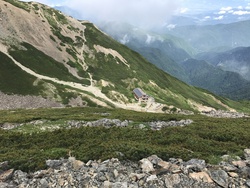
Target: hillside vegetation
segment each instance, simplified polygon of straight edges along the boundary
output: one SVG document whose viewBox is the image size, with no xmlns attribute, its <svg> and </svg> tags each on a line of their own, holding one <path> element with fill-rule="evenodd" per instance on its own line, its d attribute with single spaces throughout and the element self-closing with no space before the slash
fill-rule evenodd
<svg viewBox="0 0 250 188">
<path fill-rule="evenodd" d="M 226 154 L 242 156 L 242 149 L 250 147 L 250 133 L 249 118 L 231 119 L 226 119 L 210 118 L 203 116 L 189 116 L 143 113 L 114 109 L 116 110 L 101 108 L 68 108 L 64 109 L 44 109 L 30 110 L 0 111 L 0 124 L 7 123 L 23 123 L 23 125 L 11 130 L 4 130 L 0 129 L 0 161 L 8 160 L 11 166 L 17 169 L 28 171 L 45 168 L 45 159 L 58 159 L 62 157 L 67 158 L 69 153 L 78 159 L 86 162 L 91 159 L 100 159 L 104 160 L 113 157 L 117 157 L 123 160 L 127 159 L 136 161 L 146 156 L 154 154 L 166 160 L 171 157 L 180 158 L 187 160 L 193 158 L 201 158 L 210 163 L 217 163 L 222 155 Z M 91 121 L 101 118 L 127 120 L 134 121 L 127 127 L 113 127 L 109 128 L 99 127 L 85 127 L 68 129 L 68 120 L 80 120 Z M 185 127 L 173 127 L 165 128 L 159 131 L 155 131 L 145 128 L 140 130 L 139 125 L 142 123 L 154 121 L 165 121 L 186 119 L 190 118 L 195 122 Z M 41 120 L 45 123 L 35 125 L 29 122 Z M 32 129 L 38 126 L 40 131 Z M 63 125 L 59 130 L 58 125 Z M 56 126 L 58 130 L 53 130 Z"/>
</svg>

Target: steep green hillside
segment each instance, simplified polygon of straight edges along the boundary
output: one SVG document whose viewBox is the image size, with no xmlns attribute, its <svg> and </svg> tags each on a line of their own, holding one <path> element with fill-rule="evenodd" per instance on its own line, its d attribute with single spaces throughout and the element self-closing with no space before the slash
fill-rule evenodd
<svg viewBox="0 0 250 188">
<path fill-rule="evenodd" d="M 42 84 L 37 84 L 39 85 L 34 86 L 33 82 L 34 83 L 36 79 L 35 77 L 28 74 L 23 71 L 17 66 L 14 63 L 10 58 L 1 52 L 0 53 L 0 67 L 1 65 L 0 72 L 0 91 L 10 94 L 20 94 L 25 95 L 30 94 L 37 95 L 41 94 L 41 93 L 44 88 L 43 88 Z"/>
<path fill-rule="evenodd" d="M 192 47 L 191 47 L 183 40 L 179 38 L 172 35 L 162 34 L 155 33 L 151 31 L 147 31 L 125 23 L 110 22 L 103 24 L 99 24 L 102 30 L 103 30 L 114 38 L 127 46 L 132 49 L 136 51 L 146 58 L 147 60 L 166 72 L 182 80 L 188 80 L 184 72 L 180 66 L 177 63 L 189 58 L 195 53 Z"/>
</svg>

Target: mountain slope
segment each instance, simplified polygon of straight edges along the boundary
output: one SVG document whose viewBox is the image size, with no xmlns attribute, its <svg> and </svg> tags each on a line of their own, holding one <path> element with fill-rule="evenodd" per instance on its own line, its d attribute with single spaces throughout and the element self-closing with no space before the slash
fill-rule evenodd
<svg viewBox="0 0 250 188">
<path fill-rule="evenodd" d="M 77 105 L 97 105 L 123 108 L 139 110 L 149 110 L 151 106 L 143 107 L 135 101 L 132 92 L 134 88 L 139 87 L 143 89 L 146 93 L 154 97 L 159 106 L 164 105 L 190 110 L 201 110 L 203 106 L 224 109 L 231 109 L 210 94 L 188 85 L 167 74 L 150 63 L 137 53 L 125 46 L 117 42 L 90 23 L 85 21 L 78 21 L 44 5 L 32 2 L 26 3 L 13 0 L 6 0 L 0 2 L 1 13 L 0 14 L 1 22 L 0 43 L 1 55 L 15 68 L 22 78 L 29 79 L 28 88 L 36 90 L 23 92 L 24 88 L 13 90 L 12 85 L 5 86 L 3 92 L 24 95 L 28 94 L 46 97 L 68 104 L 70 101 L 79 99 L 81 101 Z M 11 75 L 11 68 L 6 67 L 5 71 Z M 17 79 L 15 83 L 22 85 L 21 79 Z M 5 77 L 0 82 L 0 86 L 5 82 Z M 224 99 L 224 103 L 233 104 L 229 101 Z M 1 59 L 0 64 L 4 63 Z M 150 109 L 156 111 L 156 109 Z"/>
<path fill-rule="evenodd" d="M 183 62 L 182 65 L 189 77 L 190 81 L 189 83 L 195 86 L 206 89 L 218 95 L 230 98 L 236 100 L 249 100 L 250 98 L 250 82 L 244 79 L 238 74 L 233 72 L 225 71 L 224 71 L 217 67 L 209 64 L 208 62 L 192 59 L 190 59 Z"/>
<path fill-rule="evenodd" d="M 219 53 L 204 53 L 197 56 L 197 58 L 205 60 L 215 66 L 217 66 L 224 70 L 240 73 L 239 74 L 242 76 L 247 80 L 250 81 L 250 47 L 239 47 L 231 50 Z"/>
<path fill-rule="evenodd" d="M 177 62 L 181 62 L 186 59 L 191 57 L 189 55 L 194 53 L 192 48 L 185 42 L 181 39 L 173 36 L 164 34 L 165 35 L 155 33 L 150 31 L 147 31 L 125 23 L 111 22 L 106 23 L 99 23 L 102 30 L 103 30 L 117 40 L 139 53 L 149 61 L 161 69 L 175 77 L 176 77 L 182 80 L 186 80 L 187 79 L 182 69 Z"/>
</svg>

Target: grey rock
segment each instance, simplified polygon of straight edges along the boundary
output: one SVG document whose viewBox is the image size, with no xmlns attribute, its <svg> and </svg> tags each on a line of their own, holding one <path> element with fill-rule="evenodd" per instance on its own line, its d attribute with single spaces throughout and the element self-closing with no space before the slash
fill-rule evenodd
<svg viewBox="0 0 250 188">
<path fill-rule="evenodd" d="M 14 169 L 10 169 L 1 173 L 0 174 L 0 182 L 5 182 L 11 178 L 14 172 Z"/>
<path fill-rule="evenodd" d="M 1 172 L 2 171 L 8 170 L 8 161 L 3 161 L 5 162 L 1 162 L 0 165 L 0 174 Z"/>
<path fill-rule="evenodd" d="M 239 173 L 241 177 L 243 177 L 245 179 L 250 179 L 250 167 L 243 167 L 245 168 L 241 168 Z"/>
<path fill-rule="evenodd" d="M 227 188 L 228 186 L 228 175 L 225 171 L 221 170 L 215 170 L 210 172 L 210 176 L 213 180 L 215 182 L 222 187 Z"/>
<path fill-rule="evenodd" d="M 140 166 L 142 170 L 142 172 L 148 173 L 154 171 L 154 169 L 153 165 L 148 159 L 144 158 L 145 159 L 140 160 Z"/>
<path fill-rule="evenodd" d="M 206 166 L 205 160 L 196 159 L 192 159 L 188 161 L 185 163 L 186 168 L 190 171 L 193 172 L 201 172 Z"/>
<path fill-rule="evenodd" d="M 250 160 L 250 149 L 245 149 L 244 152 L 244 156 L 246 160 Z"/>
<path fill-rule="evenodd" d="M 43 178 L 43 179 L 40 180 L 40 187 L 43 188 L 48 188 L 49 187 L 48 184 L 47 180 Z"/>
<path fill-rule="evenodd" d="M 59 167 L 62 163 L 62 161 L 60 160 L 46 160 L 46 165 L 51 168 L 55 168 Z"/>
<path fill-rule="evenodd" d="M 246 181 L 246 186 L 250 188 L 250 179 Z"/>
<path fill-rule="evenodd" d="M 0 188 L 25 187 L 39 187 L 43 188 L 52 187 L 66 187 L 70 188 L 77 187 L 86 187 L 97 188 L 102 187 L 107 188 L 120 187 L 137 188 L 141 187 L 160 188 L 166 187 L 171 188 L 219 188 L 223 187 L 236 188 L 240 187 L 245 188 L 250 187 L 250 180 L 249 176 L 250 172 L 249 166 L 242 167 L 241 162 L 248 164 L 243 160 L 238 160 L 234 162 L 237 166 L 232 165 L 227 162 L 221 162 L 220 165 L 212 165 L 206 164 L 204 160 L 196 159 L 192 159 L 186 162 L 181 159 L 175 159 L 173 158 L 165 161 L 155 155 L 142 159 L 139 163 L 130 161 L 119 161 L 118 159 L 114 158 L 103 161 L 91 160 L 85 164 L 81 161 L 76 160 L 73 156 L 68 159 L 54 160 L 47 160 L 46 163 L 50 168 L 46 170 L 42 170 L 31 173 L 26 173 L 19 170 L 15 171 L 12 176 L 6 179 L 6 182 L 0 182 Z M 231 171 L 232 166 L 238 170 Z M 222 170 L 220 169 L 228 169 L 228 171 Z"/>
<path fill-rule="evenodd" d="M 127 188 L 128 187 L 128 183 L 126 182 L 117 182 L 113 184 L 113 188 Z"/>
</svg>

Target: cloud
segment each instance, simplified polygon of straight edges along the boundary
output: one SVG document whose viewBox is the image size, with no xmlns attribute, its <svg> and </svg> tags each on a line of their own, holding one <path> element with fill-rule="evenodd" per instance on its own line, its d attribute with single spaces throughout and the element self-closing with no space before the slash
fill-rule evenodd
<svg viewBox="0 0 250 188">
<path fill-rule="evenodd" d="M 98 21 L 116 21 L 127 22 L 139 26 L 149 27 L 157 25 L 163 25 L 174 13 L 178 7 L 178 1 L 166 0 L 65 0 L 64 4 L 77 11 L 80 13 L 82 18 L 89 20 L 93 22 Z"/>
<path fill-rule="evenodd" d="M 233 11 L 233 8 L 231 7 L 222 7 L 218 13 L 216 14 L 223 15 L 229 13 Z"/>
<path fill-rule="evenodd" d="M 239 11 L 235 11 L 234 10 L 233 15 L 241 15 L 239 16 L 245 15 L 249 15 L 250 13 L 250 11 L 246 11 L 240 10 Z"/>
<path fill-rule="evenodd" d="M 190 10 L 187 8 L 181 8 L 179 11 L 179 13 L 183 14 L 184 13 L 188 12 Z"/>
<path fill-rule="evenodd" d="M 228 11 L 222 10 L 217 13 L 219 14 L 226 14 L 227 12 Z"/>
<path fill-rule="evenodd" d="M 218 17 L 213 18 L 215 19 L 213 20 L 221 20 L 225 17 L 222 15 Z"/>
<path fill-rule="evenodd" d="M 47 5 L 52 7 L 57 6 L 59 6 L 63 4 L 65 2 L 61 0 L 37 0 L 37 2 Z M 21 1 L 29 2 L 32 0 L 22 0 Z"/>
<path fill-rule="evenodd" d="M 232 7 L 223 7 L 219 10 L 224 11 L 229 11 L 233 9 Z"/>
<path fill-rule="evenodd" d="M 169 24 L 168 26 L 167 24 L 167 29 L 170 30 L 174 29 L 176 26 L 176 24 Z"/>
</svg>

